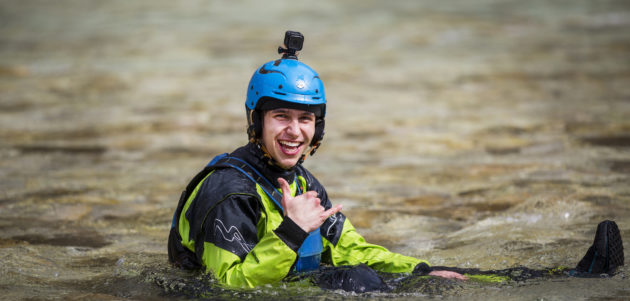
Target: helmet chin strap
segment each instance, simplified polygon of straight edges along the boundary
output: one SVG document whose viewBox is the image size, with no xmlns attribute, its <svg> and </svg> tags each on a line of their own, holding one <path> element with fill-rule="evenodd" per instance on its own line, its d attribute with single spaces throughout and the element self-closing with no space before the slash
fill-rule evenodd
<svg viewBox="0 0 630 301">
<path fill-rule="evenodd" d="M 264 158 L 265 157 L 268 164 L 271 165 L 275 166 L 282 169 L 286 169 L 278 164 L 278 163 L 271 155 L 266 148 L 260 141 L 260 139 L 256 140 L 256 142 L 257 146 L 263 151 Z M 298 163 L 296 165 L 300 163 L 298 161 Z"/>
<path fill-rule="evenodd" d="M 267 150 L 265 146 L 261 143 L 260 139 L 257 139 L 256 142 L 257 146 L 263 151 L 264 156 L 267 160 L 268 164 L 273 165 L 279 166 L 268 151 Z"/>
<path fill-rule="evenodd" d="M 318 148 L 320 147 L 321 143 L 321 138 L 318 142 L 313 145 L 310 146 L 310 150 L 306 153 L 309 153 L 310 156 L 313 156 Z"/>
<path fill-rule="evenodd" d="M 313 145 L 310 145 L 310 148 L 302 154 L 296 165 L 301 164 L 304 162 L 307 156 L 307 154 L 311 156 L 313 156 L 321 144 L 321 141 L 319 141 Z"/>
</svg>

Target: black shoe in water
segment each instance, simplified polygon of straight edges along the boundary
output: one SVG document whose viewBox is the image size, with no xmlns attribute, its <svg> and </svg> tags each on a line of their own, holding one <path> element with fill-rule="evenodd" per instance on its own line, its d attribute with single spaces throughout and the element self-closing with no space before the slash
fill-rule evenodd
<svg viewBox="0 0 630 301">
<path fill-rule="evenodd" d="M 588 250 L 586 254 L 578 264 L 576 270 L 581 273 L 587 273 L 598 274 L 605 273 L 612 274 L 618 266 L 624 266 L 624 261 L 623 246 L 621 236 L 617 224 L 613 221 L 605 220 L 598 225 L 593 245 Z"/>
</svg>

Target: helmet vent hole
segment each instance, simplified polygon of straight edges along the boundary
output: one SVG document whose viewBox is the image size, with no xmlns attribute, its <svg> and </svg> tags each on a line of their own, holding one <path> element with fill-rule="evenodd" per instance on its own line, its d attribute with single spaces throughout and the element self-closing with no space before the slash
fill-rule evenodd
<svg viewBox="0 0 630 301">
<path fill-rule="evenodd" d="M 254 88 L 252 84 L 250 87 L 250 90 L 253 90 Z"/>
<path fill-rule="evenodd" d="M 277 87 L 280 89 L 284 88 L 283 87 L 281 84 Z"/>
<path fill-rule="evenodd" d="M 315 93 L 319 93 L 318 88 L 317 90 L 316 88 Z"/>
<path fill-rule="evenodd" d="M 321 98 L 319 97 L 312 97 L 313 100 L 318 100 Z"/>
</svg>

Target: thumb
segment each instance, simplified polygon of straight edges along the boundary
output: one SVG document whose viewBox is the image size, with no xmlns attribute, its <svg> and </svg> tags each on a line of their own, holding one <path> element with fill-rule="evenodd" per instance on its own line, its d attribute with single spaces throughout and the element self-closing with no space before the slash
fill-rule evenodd
<svg viewBox="0 0 630 301">
<path fill-rule="evenodd" d="M 283 195 L 285 195 L 288 193 L 290 196 L 290 186 L 286 180 L 282 178 L 278 178 L 277 180 L 279 184 L 282 191 Z"/>
<path fill-rule="evenodd" d="M 287 181 L 282 178 L 278 178 L 277 180 L 279 184 L 282 191 L 282 197 L 281 204 L 283 208 L 284 213 L 285 217 L 286 215 L 287 202 L 290 196 L 290 187 Z"/>
</svg>

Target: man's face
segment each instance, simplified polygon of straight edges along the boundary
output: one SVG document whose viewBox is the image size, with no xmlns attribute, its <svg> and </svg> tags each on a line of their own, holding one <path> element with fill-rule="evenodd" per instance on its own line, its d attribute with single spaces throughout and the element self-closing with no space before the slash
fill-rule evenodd
<svg viewBox="0 0 630 301">
<path fill-rule="evenodd" d="M 295 165 L 310 144 L 315 131 L 315 115 L 308 111 L 280 108 L 267 111 L 264 113 L 262 138 L 263 144 L 269 153 L 281 167 L 288 169 Z"/>
</svg>

